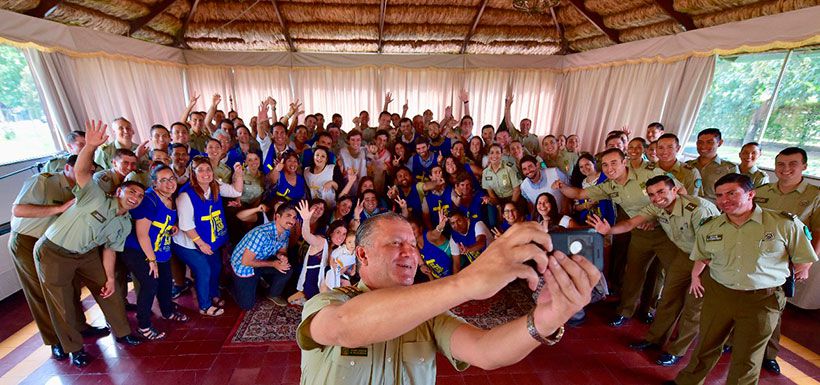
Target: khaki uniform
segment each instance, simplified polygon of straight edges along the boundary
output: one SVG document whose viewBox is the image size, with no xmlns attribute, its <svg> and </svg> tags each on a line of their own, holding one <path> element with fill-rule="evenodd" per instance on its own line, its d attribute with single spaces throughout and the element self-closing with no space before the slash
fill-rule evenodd
<svg viewBox="0 0 820 385">
<path fill-rule="evenodd" d="M 738 166 L 731 162 L 724 160 L 719 157 L 715 157 L 710 163 L 703 167 L 698 166 L 698 158 L 687 161 L 686 164 L 696 168 L 699 171 L 702 178 L 702 187 L 699 192 L 699 196 L 707 199 L 714 203 L 716 199 L 714 184 L 721 177 L 730 173 L 738 173 L 739 171 Z"/>
<path fill-rule="evenodd" d="M 804 179 L 796 189 L 787 194 L 781 193 L 776 183 L 768 183 L 756 189 L 755 203 L 764 208 L 780 211 L 785 211 L 797 215 L 800 220 L 809 227 L 810 232 L 820 234 L 820 187 L 810 184 Z M 781 324 L 779 319 L 772 336 L 767 345 L 765 359 L 775 359 L 779 351 L 780 329 Z M 816 265 L 811 269 L 808 281 L 820 280 L 820 271 Z M 809 294 L 809 287 L 802 284 L 796 288 L 795 297 L 799 294 Z"/>
<path fill-rule="evenodd" d="M 122 148 L 118 142 L 115 139 L 113 142 L 109 142 L 102 145 L 97 148 L 94 155 L 94 162 L 100 166 L 105 169 L 110 169 L 114 166 L 112 162 L 117 149 Z M 127 149 L 132 151 L 136 154 L 139 144 L 135 143 L 132 143 L 131 147 Z"/>
<path fill-rule="evenodd" d="M 562 150 L 559 150 L 557 157 L 553 159 L 547 158 L 543 160 L 547 167 L 554 167 L 559 169 L 563 173 L 567 175 L 571 175 L 576 163 L 578 159 L 578 155 L 574 153 L 570 153 Z"/>
<path fill-rule="evenodd" d="M 501 164 L 497 172 L 496 172 L 489 166 L 483 170 L 482 177 L 481 187 L 486 190 L 492 189 L 495 194 L 500 198 L 512 198 L 513 190 L 521 185 L 521 180 L 518 176 L 517 170 L 513 167 L 509 167 L 503 164 Z"/>
<path fill-rule="evenodd" d="M 42 171 L 50 173 L 60 173 L 63 171 L 68 159 L 71 155 L 67 153 L 65 153 L 56 156 L 46 162 L 43 167 Z"/>
<path fill-rule="evenodd" d="M 57 216 L 37 218 L 23 218 L 12 216 L 11 223 L 11 235 L 9 241 L 9 246 L 17 274 L 20 280 L 23 292 L 34 320 L 46 345 L 54 345 L 59 344 L 59 340 L 52 324 L 36 269 L 34 257 L 34 248 L 37 241 Z M 61 173 L 44 173 L 33 176 L 27 180 L 13 204 L 50 205 L 60 205 L 74 198 L 68 179 Z M 68 321 L 73 322 L 72 327 L 81 328 L 85 323 L 84 315 L 78 310 L 74 318 Z M 79 306 L 79 300 L 80 284 L 75 284 L 74 296 L 75 306 Z"/>
<path fill-rule="evenodd" d="M 625 317 L 632 317 L 639 305 L 642 289 L 647 277 L 647 271 L 657 255 L 663 267 L 669 266 L 675 257 L 674 246 L 661 228 L 657 227 L 648 231 L 637 229 L 631 230 L 631 238 L 628 249 L 620 304 L 618 308 L 619 314 Z M 609 199 L 620 206 L 629 217 L 633 217 L 639 214 L 643 208 L 651 204 L 645 189 L 647 181 L 654 176 L 663 175 L 662 171 L 658 168 L 650 170 L 643 168 L 637 169 L 628 169 L 628 178 L 625 184 L 621 185 L 612 180 L 608 180 L 601 184 L 590 187 L 586 189 L 591 200 L 598 200 Z M 651 281 L 655 283 L 655 277 L 651 277 Z"/>
<path fill-rule="evenodd" d="M 117 217 L 118 205 L 116 200 L 107 197 L 103 191 L 94 183 L 89 181 L 83 188 L 75 186 L 73 192 L 77 199 L 76 203 L 50 225 L 35 247 L 37 269 L 50 315 L 61 344 L 66 352 L 76 352 L 82 349 L 82 336 L 66 319 L 66 314 L 73 314 L 77 311 L 73 296 L 72 282 L 76 276 L 82 278 L 102 310 L 116 338 L 132 333 L 126 317 L 121 295 L 115 294 L 107 298 L 101 298 L 99 293 L 107 280 L 100 255 L 100 246 L 122 252 L 127 235 L 131 232 L 131 219 L 128 213 Z"/>
<path fill-rule="evenodd" d="M 662 170 L 669 176 L 679 181 L 686 190 L 686 195 L 688 195 L 696 197 L 700 195 L 703 183 L 700 172 L 697 168 L 687 163 L 676 161 L 669 171 L 663 170 L 657 163 L 651 163 L 646 167 L 653 168 L 657 168 Z"/>
<path fill-rule="evenodd" d="M 115 170 L 111 169 L 106 169 L 108 170 L 99 171 L 93 174 L 92 178 L 94 183 L 96 183 L 106 194 L 110 195 L 114 195 L 118 187 L 124 182 L 126 178 L 120 176 Z"/>
<path fill-rule="evenodd" d="M 768 174 L 761 170 L 757 166 L 753 166 L 748 172 L 741 172 L 741 174 L 748 176 L 752 181 L 754 187 L 757 188 L 769 183 L 769 179 Z"/>
<path fill-rule="evenodd" d="M 366 384 L 434 384 L 436 380 L 436 352 L 441 352 L 459 372 L 468 369 L 468 364 L 456 360 L 452 355 L 450 344 L 452 335 L 457 328 L 465 324 L 465 321 L 453 315 L 449 311 L 423 323 L 401 336 L 389 341 L 374 343 L 363 347 L 349 348 L 338 346 L 324 346 L 315 342 L 310 336 L 310 325 L 314 315 L 328 305 L 341 305 L 357 295 L 370 290 L 361 281 L 357 286 L 336 288 L 332 291 L 316 295 L 305 304 L 302 314 L 302 320 L 297 329 L 297 342 L 302 350 L 301 372 L 302 370 L 301 384 L 345 385 Z"/>
<path fill-rule="evenodd" d="M 210 136 L 209 134 L 205 133 L 206 128 L 202 128 L 200 133 L 198 134 L 191 130 L 190 131 L 189 146 L 194 149 L 202 153 L 205 153 L 205 149 Z"/>
<path fill-rule="evenodd" d="M 229 167 L 224 163 L 219 162 L 217 166 L 214 170 L 215 177 L 224 183 L 229 184 L 233 183 L 231 178 L 234 170 Z"/>
<path fill-rule="evenodd" d="M 722 347 L 730 333 L 734 328 L 733 346 L 727 384 L 754 384 L 758 382 L 766 341 L 770 338 L 785 303 L 784 293 L 781 287 L 789 274 L 789 263 L 807 263 L 817 261 L 806 227 L 800 220 L 790 214 L 755 207 L 751 217 L 740 226 L 733 225 L 724 214 L 704 223 L 697 234 L 694 248 L 690 256 L 692 260 L 710 260 L 708 277 L 702 277 L 705 290 L 701 322 L 699 343 L 688 366 L 680 372 L 675 381 L 678 385 L 701 384 L 720 358 Z"/>
<path fill-rule="evenodd" d="M 679 195 L 669 212 L 654 205 L 649 205 L 641 211 L 641 216 L 657 220 L 669 238 L 677 247 L 675 258 L 667 269 L 661 300 L 657 310 L 656 317 L 649 330 L 645 339 L 650 342 L 662 345 L 669 339 L 671 340 L 665 351 L 676 356 L 683 356 L 697 334 L 702 303 L 702 299 L 696 298 L 688 292 L 691 282 L 691 273 L 694 263 L 689 259 L 700 224 L 710 217 L 720 215 L 719 211 L 715 205 L 705 199 L 686 195 Z M 677 323 L 677 338 L 670 339 Z"/>
<path fill-rule="evenodd" d="M 146 189 L 152 186 L 152 184 L 150 172 L 141 170 L 131 171 L 124 179 L 125 182 L 132 181 L 137 182 L 143 185 Z"/>
</svg>

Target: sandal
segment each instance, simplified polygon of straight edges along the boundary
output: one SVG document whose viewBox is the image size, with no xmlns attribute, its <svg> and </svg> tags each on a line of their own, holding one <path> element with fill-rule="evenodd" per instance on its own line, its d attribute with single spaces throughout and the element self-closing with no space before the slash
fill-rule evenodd
<svg viewBox="0 0 820 385">
<path fill-rule="evenodd" d="M 160 332 L 153 328 L 154 327 L 144 328 L 140 328 L 136 331 L 145 339 L 150 341 L 157 340 L 164 338 L 167 335 L 163 332 Z"/>
<path fill-rule="evenodd" d="M 164 319 L 183 323 L 188 321 L 189 317 L 183 313 L 176 311 L 171 314 L 171 315 L 167 317 L 163 317 Z"/>
<path fill-rule="evenodd" d="M 213 317 L 219 316 L 223 314 L 224 313 L 224 309 L 215 306 L 211 306 L 206 310 L 200 310 L 200 314 Z"/>
<path fill-rule="evenodd" d="M 216 297 L 212 298 L 212 305 L 221 308 L 225 306 L 225 300 L 220 298 L 221 297 Z"/>
</svg>

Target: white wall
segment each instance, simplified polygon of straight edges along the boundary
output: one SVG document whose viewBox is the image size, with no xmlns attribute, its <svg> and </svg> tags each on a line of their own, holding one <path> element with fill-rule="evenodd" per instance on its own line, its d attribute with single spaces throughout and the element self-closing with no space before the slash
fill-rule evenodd
<svg viewBox="0 0 820 385">
<path fill-rule="evenodd" d="M 11 207 L 25 180 L 36 173 L 36 168 L 33 168 L 4 179 L 0 180 L 0 223 L 5 223 L 10 221 L 11 217 Z M 0 300 L 5 298 L 21 289 L 20 283 L 15 271 L 11 255 L 7 246 L 10 234 L 0 235 Z M 43 159 L 38 159 L 0 166 L 0 176 L 2 176 L 34 165 Z"/>
</svg>

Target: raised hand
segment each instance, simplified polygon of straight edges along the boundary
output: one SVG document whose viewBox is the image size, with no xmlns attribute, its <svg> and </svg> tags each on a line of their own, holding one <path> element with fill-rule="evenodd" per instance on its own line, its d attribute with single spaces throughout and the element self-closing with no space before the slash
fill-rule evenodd
<svg viewBox="0 0 820 385">
<path fill-rule="evenodd" d="M 271 106 L 274 108 L 275 108 L 277 103 L 275 99 L 274 99 L 270 96 L 268 96 L 265 101 L 266 104 Z"/>
<path fill-rule="evenodd" d="M 355 206 L 354 211 L 354 219 L 359 219 L 361 215 L 364 210 L 363 203 L 361 199 L 358 199 Z"/>
<path fill-rule="evenodd" d="M 392 165 L 395 167 L 398 167 L 400 164 L 400 157 L 396 155 L 396 157 L 395 155 L 392 161 Z"/>
<path fill-rule="evenodd" d="M 627 125 L 623 125 L 620 130 L 625 133 L 627 137 L 631 137 L 632 132 Z"/>
<path fill-rule="evenodd" d="M 586 223 L 593 227 L 598 233 L 605 235 L 609 234 L 611 230 L 611 226 L 606 219 L 602 219 L 594 214 L 590 213 L 587 218 Z"/>
<path fill-rule="evenodd" d="M 284 159 L 279 159 L 276 163 L 274 167 L 274 171 L 278 173 L 282 171 L 284 167 Z"/>
<path fill-rule="evenodd" d="M 402 210 L 406 210 L 407 208 L 407 204 L 406 200 L 401 198 L 402 197 L 395 197 L 394 200 Z"/>
<path fill-rule="evenodd" d="M 216 93 L 218 94 L 214 94 L 212 98 L 212 105 L 214 106 L 218 106 L 222 99 L 220 94 Z"/>
<path fill-rule="evenodd" d="M 469 102 L 469 94 L 467 90 L 466 89 L 462 89 L 459 94 L 459 98 L 463 104 L 464 103 Z"/>
<path fill-rule="evenodd" d="M 241 174 L 245 173 L 244 172 L 242 163 L 238 162 L 234 164 L 233 169 L 234 175 Z"/>
<path fill-rule="evenodd" d="M 85 133 L 86 145 L 94 147 L 97 147 L 103 144 L 108 140 L 107 129 L 107 124 L 105 124 L 100 120 L 96 121 L 90 120 L 85 121 Z"/>
<path fill-rule="evenodd" d="M 446 119 L 450 119 L 453 117 L 452 114 L 452 106 L 446 106 L 445 109 L 445 114 L 444 118 Z"/>
<path fill-rule="evenodd" d="M 552 183 L 551 188 L 555 190 L 559 190 L 567 185 L 560 180 L 556 180 Z"/>
<path fill-rule="evenodd" d="M 502 235 L 501 231 L 497 228 L 496 229 L 495 227 L 491 229 L 491 233 L 492 233 L 494 239 L 498 239 Z"/>
<path fill-rule="evenodd" d="M 302 220 L 306 222 L 310 220 L 313 215 L 314 211 L 310 208 L 308 201 L 304 200 L 303 200 L 301 201 L 300 201 L 297 207 L 297 211 L 302 219 Z"/>
<path fill-rule="evenodd" d="M 392 98 L 392 94 L 391 92 L 387 92 L 384 99 L 384 107 L 386 108 L 394 99 Z"/>
<path fill-rule="evenodd" d="M 409 101 L 407 100 L 406 99 L 405 103 L 402 108 L 403 114 L 406 114 L 409 108 Z"/>
<path fill-rule="evenodd" d="M 189 107 L 191 107 L 195 106 L 199 98 L 199 95 L 193 94 L 192 95 L 189 100 Z"/>
<path fill-rule="evenodd" d="M 136 155 L 138 159 L 142 157 L 148 152 L 149 146 L 150 141 L 146 140 L 139 146 L 138 146 Z"/>
</svg>

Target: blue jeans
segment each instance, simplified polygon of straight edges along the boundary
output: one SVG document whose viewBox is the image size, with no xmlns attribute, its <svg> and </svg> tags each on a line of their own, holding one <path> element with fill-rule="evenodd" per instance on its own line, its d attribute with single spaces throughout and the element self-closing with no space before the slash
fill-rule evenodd
<svg viewBox="0 0 820 385">
<path fill-rule="evenodd" d="M 276 297 L 281 295 L 287 282 L 293 273 L 293 268 L 283 273 L 271 267 L 254 268 L 254 276 L 248 277 L 239 277 L 234 274 L 234 295 L 239 307 L 243 310 L 250 310 L 255 303 L 256 291 L 259 279 L 264 279 L 269 283 L 270 287 L 267 294 L 270 297 Z"/>
<path fill-rule="evenodd" d="M 221 270 L 221 249 L 214 249 L 212 255 L 208 255 L 203 253 L 197 249 L 189 249 L 172 243 L 172 252 L 186 264 L 191 270 L 194 277 L 197 298 L 200 310 L 206 310 L 211 307 L 211 299 L 219 296 L 219 277 Z"/>
<path fill-rule="evenodd" d="M 145 329 L 152 326 L 151 319 L 154 296 L 158 300 L 161 312 L 164 317 L 170 317 L 174 311 L 174 305 L 171 299 L 171 291 L 172 283 L 170 262 L 166 261 L 157 263 L 158 273 L 158 279 L 151 276 L 149 272 L 149 266 L 145 259 L 146 257 L 142 250 L 138 250 L 130 248 L 125 248 L 118 256 L 128 270 L 140 284 L 140 289 L 137 294 L 137 317 L 139 328 Z"/>
</svg>

